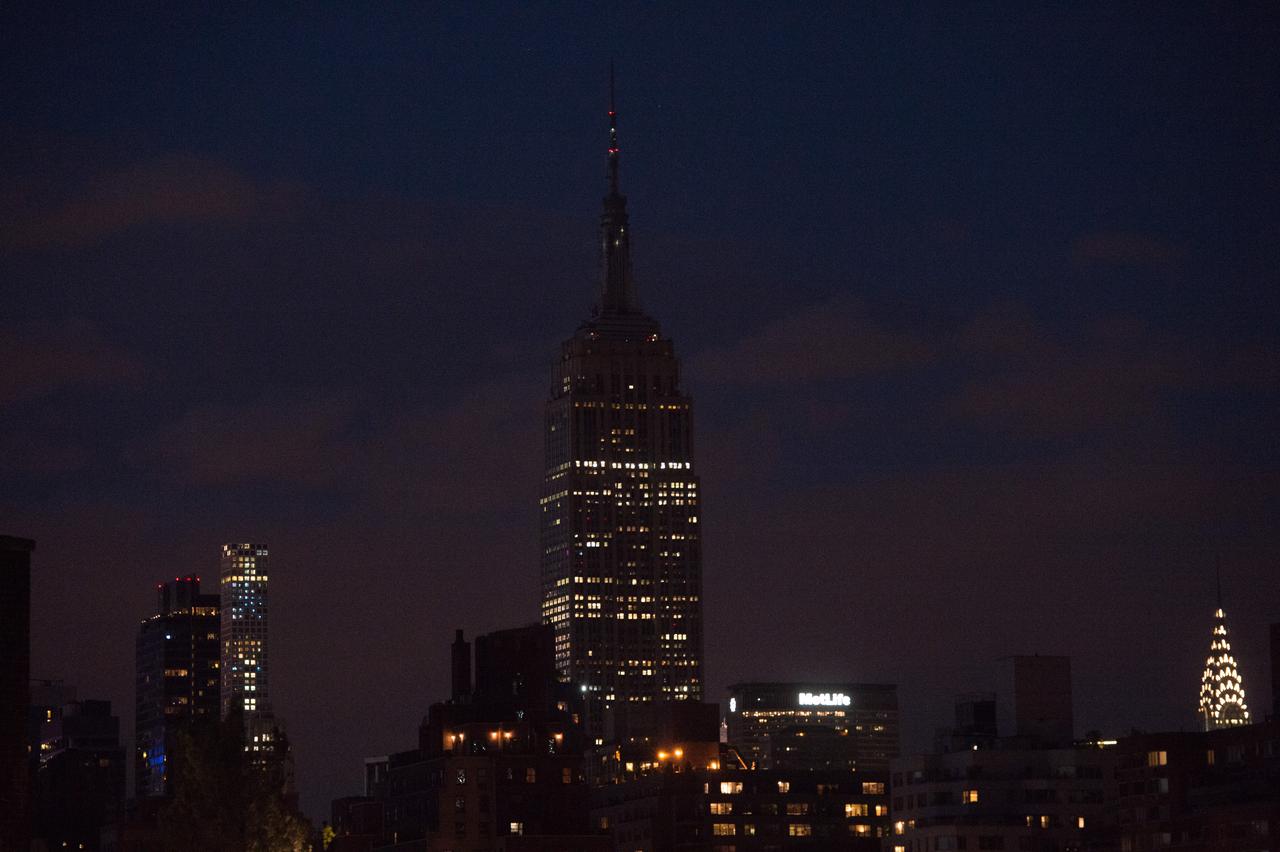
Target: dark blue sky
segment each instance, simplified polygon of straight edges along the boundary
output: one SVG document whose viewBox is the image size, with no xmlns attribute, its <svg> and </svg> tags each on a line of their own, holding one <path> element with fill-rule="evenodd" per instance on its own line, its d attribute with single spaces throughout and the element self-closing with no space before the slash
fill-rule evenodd
<svg viewBox="0 0 1280 852">
<path fill-rule="evenodd" d="M 1280 619 L 1277 571 L 1280 203 L 1280 26 L 1270 5 L 1184 4 L 1168 7 L 1064 4 L 940 5 L 861 11 L 841 5 L 398 6 L 277 11 L 7 7 L 1 28 L 0 207 L 0 532 L 37 537 L 34 670 L 112 699 L 131 728 L 133 634 L 159 580 L 182 572 L 214 577 L 219 543 L 253 538 L 273 548 L 273 700 L 292 726 L 304 803 L 313 817 L 359 786 L 361 756 L 409 747 L 428 703 L 444 695 L 451 629 L 492 630 L 535 618 L 541 406 L 556 345 L 587 313 L 595 290 L 595 228 L 604 187 L 607 65 L 618 63 L 623 185 L 630 197 L 639 295 L 676 341 L 696 403 L 698 456 L 704 484 L 708 697 L 739 678 L 889 679 L 900 684 L 910 747 L 924 747 L 956 692 L 990 687 L 995 657 L 1028 651 L 1072 655 L 1080 730 L 1191 726 L 1211 618 L 1214 563 L 1222 563 L 1228 618 L 1255 712 L 1266 705 L 1265 624 Z"/>
</svg>

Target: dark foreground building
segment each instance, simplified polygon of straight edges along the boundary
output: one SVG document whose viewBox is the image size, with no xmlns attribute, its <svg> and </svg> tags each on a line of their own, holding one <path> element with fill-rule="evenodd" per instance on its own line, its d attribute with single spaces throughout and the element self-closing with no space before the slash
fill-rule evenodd
<svg viewBox="0 0 1280 852">
<path fill-rule="evenodd" d="M 135 710 L 136 792 L 138 796 L 157 796 L 166 793 L 169 766 L 178 729 L 196 719 L 217 720 L 220 712 L 220 632 L 219 595 L 200 593 L 200 577 L 189 576 L 157 585 L 157 611 L 141 623 L 136 644 L 136 695 Z"/>
<path fill-rule="evenodd" d="M 1272 852 L 1280 847 L 1280 720 L 1267 723 L 1219 728 L 1208 732 L 1147 734 L 1125 738 L 1119 742 L 1118 849 L 1122 852 L 1148 852 L 1152 850 L 1178 850 L 1188 852 Z"/>
<path fill-rule="evenodd" d="M 892 852 L 934 852 L 938 850 L 1008 850 L 1012 852 L 1083 852 L 1110 848 L 1108 828 L 1116 789 L 1114 743 L 1074 741 L 1070 660 L 1064 657 L 1020 656 L 1000 660 L 1001 693 L 963 696 L 956 704 L 956 728 L 938 733 L 936 753 L 908 756 L 892 761 Z"/>
<path fill-rule="evenodd" d="M 473 852 L 504 850 L 556 850 L 560 852 L 596 852 L 609 848 L 607 839 L 591 833 L 580 706 L 573 689 L 557 680 L 552 627 L 539 625 L 487 634 L 476 638 L 473 669 L 472 648 L 459 631 L 452 648 L 453 694 L 450 700 L 432 705 L 420 728 L 418 747 L 366 765 L 366 794 L 334 802 L 333 819 L 338 850 L 380 849 Z"/>
<path fill-rule="evenodd" d="M 43 706 L 44 717 L 40 725 L 39 757 L 34 786 L 34 834 L 49 849 L 99 850 L 102 829 L 115 823 L 123 814 L 125 798 L 126 758 L 119 736 L 119 718 L 112 714 L 110 701 L 100 700 L 70 700 L 59 707 Z"/>
<path fill-rule="evenodd" d="M 718 769 L 672 766 L 622 784 L 607 785 L 594 789 L 593 820 L 599 829 L 608 833 L 616 852 L 651 852 L 798 849 L 879 851 L 888 836 L 890 827 L 887 774 L 868 772 L 815 770 L 743 770 L 727 752 Z"/>
<path fill-rule="evenodd" d="M 626 199 L 619 190 L 616 113 L 610 108 L 609 186 L 601 219 L 601 286 L 598 310 L 561 347 L 545 415 L 545 474 L 541 500 L 541 545 L 542 621 L 554 628 L 556 670 L 585 697 L 590 744 L 626 739 L 628 714 L 612 715 L 615 707 L 665 701 L 702 699 L 701 494 L 694 466 L 692 399 L 682 390 L 680 368 L 672 343 L 638 304 L 633 283 Z"/>
<path fill-rule="evenodd" d="M 29 851 L 31 825 L 28 732 L 30 661 L 30 559 L 36 543 L 32 540 L 0 535 L 0 667 L 4 667 L 0 675 L 0 852 Z"/>
</svg>

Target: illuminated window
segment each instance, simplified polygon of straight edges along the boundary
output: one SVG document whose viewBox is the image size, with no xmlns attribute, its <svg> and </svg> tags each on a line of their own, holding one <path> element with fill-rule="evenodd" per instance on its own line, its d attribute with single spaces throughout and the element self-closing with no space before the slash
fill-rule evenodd
<svg viewBox="0 0 1280 852">
<path fill-rule="evenodd" d="M 710 813 L 714 815 L 730 815 L 733 811 L 733 804 L 730 802 L 712 802 L 709 807 L 710 809 Z"/>
<path fill-rule="evenodd" d="M 1084 816 L 1077 816 L 1077 828 L 1081 829 L 1085 828 L 1085 820 Z"/>
<path fill-rule="evenodd" d="M 845 803 L 845 817 L 868 816 L 868 806 L 863 803 Z"/>
<path fill-rule="evenodd" d="M 905 822 L 901 820 L 894 822 L 893 829 L 893 833 L 896 835 L 903 835 L 905 831 Z"/>
<path fill-rule="evenodd" d="M 788 836 L 808 837 L 812 835 L 812 828 L 810 824 L 806 823 L 792 823 L 788 825 Z"/>
<path fill-rule="evenodd" d="M 874 815 L 878 817 L 888 816 L 889 810 L 887 806 L 878 804 L 874 806 Z"/>
<path fill-rule="evenodd" d="M 1045 829 L 1050 828 L 1050 815 L 1041 815 L 1039 818 L 1039 822 L 1040 828 Z"/>
<path fill-rule="evenodd" d="M 736 835 L 736 825 L 732 823 L 713 823 L 713 835 L 720 836 L 731 836 Z"/>
<path fill-rule="evenodd" d="M 1152 751 L 1147 753 L 1147 765 L 1150 767 L 1163 766 L 1167 765 L 1168 759 L 1166 751 Z"/>
<path fill-rule="evenodd" d="M 851 826 L 851 829 L 856 836 L 863 837 L 870 837 L 872 834 L 872 825 L 859 823 Z"/>
<path fill-rule="evenodd" d="M 524 829 L 523 822 L 514 821 L 509 824 L 509 833 L 512 835 L 522 835 Z"/>
<path fill-rule="evenodd" d="M 526 767 L 525 778 L 526 783 L 536 783 L 536 769 L 533 767 Z"/>
<path fill-rule="evenodd" d="M 962 801 L 966 804 L 971 804 L 978 803 L 979 799 L 979 793 L 977 789 L 967 789 L 962 791 Z"/>
<path fill-rule="evenodd" d="M 739 794 L 742 792 L 743 786 L 742 782 L 730 781 L 722 781 L 720 784 L 720 793 L 727 795 Z"/>
<path fill-rule="evenodd" d="M 779 794 L 784 794 L 789 793 L 790 787 L 790 781 L 777 781 L 777 787 Z"/>
<path fill-rule="evenodd" d="M 862 791 L 864 795 L 884 795 L 885 791 L 885 784 L 882 782 L 862 782 Z"/>
<path fill-rule="evenodd" d="M 807 815 L 809 812 L 809 803 L 798 803 L 792 802 L 786 804 L 786 814 L 794 816 L 799 815 Z"/>
</svg>

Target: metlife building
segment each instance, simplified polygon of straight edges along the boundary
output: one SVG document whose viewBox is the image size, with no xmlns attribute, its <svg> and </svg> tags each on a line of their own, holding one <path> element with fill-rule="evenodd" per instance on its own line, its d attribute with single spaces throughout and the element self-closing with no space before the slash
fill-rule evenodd
<svg viewBox="0 0 1280 852">
<path fill-rule="evenodd" d="M 899 755 L 899 715 L 896 685 L 887 684 L 775 683 L 738 683 L 729 688 L 727 724 L 729 741 L 749 767 L 760 769 L 849 769 L 867 772 L 888 772 L 889 761 Z"/>
</svg>

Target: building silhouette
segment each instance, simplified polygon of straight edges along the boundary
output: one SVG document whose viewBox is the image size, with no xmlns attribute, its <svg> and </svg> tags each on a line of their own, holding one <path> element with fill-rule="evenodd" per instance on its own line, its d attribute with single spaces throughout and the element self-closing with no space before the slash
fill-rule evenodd
<svg viewBox="0 0 1280 852">
<path fill-rule="evenodd" d="M 19 850 L 26 852 L 30 844 L 30 774 L 28 750 L 28 731 L 30 660 L 30 555 L 36 545 L 33 540 L 0 535 L 0 668 L 0 741 L 0 852 Z"/>
<path fill-rule="evenodd" d="M 559 676 L 579 689 L 586 701 L 588 736 L 597 744 L 622 738 L 627 706 L 674 700 L 700 700 L 703 690 L 700 489 L 694 463 L 692 400 L 682 389 L 679 363 L 671 340 L 663 336 L 657 322 L 641 310 L 635 295 L 626 199 L 619 189 L 617 115 L 611 105 L 607 193 L 601 218 L 601 285 L 597 309 L 560 348 L 545 416 L 545 474 L 541 500 L 541 545 L 542 620 L 554 627 L 555 661 Z"/>
<path fill-rule="evenodd" d="M 135 742 L 136 792 L 139 797 L 164 795 L 177 733 L 180 726 L 201 718 L 216 720 L 220 713 L 220 626 L 219 595 L 200 593 L 200 577 L 188 576 L 157 585 L 157 612 L 141 622 L 136 644 Z"/>
<path fill-rule="evenodd" d="M 607 839 L 593 833 L 588 822 L 589 792 L 584 769 L 579 692 L 558 679 L 555 668 L 553 630 L 549 625 L 538 624 L 480 635 L 472 645 L 458 630 L 452 649 L 452 697 L 432 705 L 418 730 L 418 747 L 365 762 L 365 795 L 344 797 L 332 803 L 334 839 L 329 849 L 350 852 L 358 850 L 529 850 L 601 852 L 612 848 Z"/>
<path fill-rule="evenodd" d="M 124 812 L 126 773 L 125 749 L 119 738 L 119 718 L 112 714 L 111 703 L 105 700 L 76 700 L 74 689 L 59 682 L 44 681 L 37 686 L 39 704 L 32 707 L 38 725 L 35 750 L 38 755 L 33 787 L 33 824 L 35 839 L 47 849 L 99 850 L 104 827 L 113 825 Z"/>
</svg>

